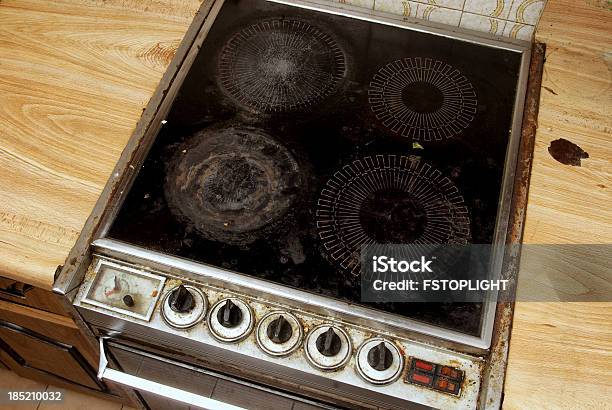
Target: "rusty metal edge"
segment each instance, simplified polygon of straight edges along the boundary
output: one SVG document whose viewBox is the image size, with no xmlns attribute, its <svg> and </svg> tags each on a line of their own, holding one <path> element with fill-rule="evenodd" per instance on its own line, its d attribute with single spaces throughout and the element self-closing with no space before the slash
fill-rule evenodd
<svg viewBox="0 0 612 410">
<path fill-rule="evenodd" d="M 520 261 L 520 244 L 522 243 L 534 149 L 536 132 L 538 124 L 539 105 L 545 58 L 546 44 L 537 42 L 533 45 L 532 50 L 519 149 L 514 184 L 508 234 L 506 242 L 507 246 L 504 261 L 504 277 L 512 282 L 510 288 L 505 294 L 499 295 L 502 302 L 498 303 L 496 315 L 496 327 L 493 334 L 490 354 L 482 376 L 482 384 L 478 408 L 496 409 L 501 407 L 503 403 L 503 391 L 508 355 L 514 309 L 514 298 L 516 291 Z"/>
</svg>

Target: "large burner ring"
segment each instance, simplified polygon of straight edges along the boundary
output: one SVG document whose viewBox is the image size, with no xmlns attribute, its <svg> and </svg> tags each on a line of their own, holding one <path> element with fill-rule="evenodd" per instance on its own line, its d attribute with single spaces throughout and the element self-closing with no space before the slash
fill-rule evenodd
<svg viewBox="0 0 612 410">
<path fill-rule="evenodd" d="M 234 244 L 247 244 L 256 240 L 288 212 L 296 197 L 302 182 L 298 164 L 288 150 L 262 131 L 250 128 L 224 128 L 200 131 L 192 136 L 176 153 L 167 172 L 165 187 L 166 198 L 173 213 L 191 225 L 207 239 Z"/>
<path fill-rule="evenodd" d="M 390 155 L 377 155 L 360 158 L 345 166 L 329 179 L 320 194 L 317 205 L 316 220 L 319 236 L 327 254 L 335 262 L 355 276 L 360 274 L 362 246 L 374 246 L 388 244 L 413 244 L 417 253 L 419 245 L 466 244 L 470 237 L 470 220 L 463 198 L 453 182 L 427 163 L 413 157 Z"/>
<path fill-rule="evenodd" d="M 346 74 L 346 58 L 338 43 L 328 34 L 308 23 L 300 20 L 276 18 L 257 22 L 244 28 L 233 35 L 224 46 L 220 53 L 218 67 L 218 79 L 222 90 L 238 103 L 252 110 L 269 113 L 292 111 L 298 109 L 305 109 L 333 93 Z"/>
<path fill-rule="evenodd" d="M 403 137 L 425 141 L 433 141 L 442 140 L 456 136 L 471 124 L 477 113 L 477 97 L 471 82 L 455 68 L 440 61 L 417 58 L 405 58 L 385 65 L 372 78 L 368 92 L 370 107 L 377 118 L 386 128 Z"/>
</svg>

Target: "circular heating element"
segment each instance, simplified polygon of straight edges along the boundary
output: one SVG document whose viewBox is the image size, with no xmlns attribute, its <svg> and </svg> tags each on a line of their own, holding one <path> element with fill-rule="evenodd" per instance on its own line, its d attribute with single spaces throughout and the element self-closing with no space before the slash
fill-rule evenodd
<svg viewBox="0 0 612 410">
<path fill-rule="evenodd" d="M 424 245 L 453 244 L 466 244 L 470 236 L 470 224 L 468 212 L 463 199 L 456 186 L 438 170 L 414 157 L 390 155 L 378 155 L 373 157 L 368 156 L 354 161 L 335 173 L 322 190 L 317 204 L 316 221 L 319 235 L 326 250 L 334 261 L 354 275 L 360 275 L 360 252 L 363 245 L 406 244 Z"/>
<path fill-rule="evenodd" d="M 476 115 L 477 109 L 477 97 L 472 85 L 466 77 L 453 67 L 440 61 L 417 58 L 405 58 L 388 64 L 380 69 L 371 80 L 368 92 L 370 107 L 382 124 L 395 133 L 403 137 L 426 141 L 441 140 L 458 135 L 463 129 L 467 128 Z"/>
<path fill-rule="evenodd" d="M 180 147 L 170 166 L 166 177 L 165 194 L 171 210 L 182 219 L 186 219 L 198 231 L 208 239 L 235 244 L 246 244 L 254 241 L 271 226 L 287 213 L 296 198 L 301 182 L 298 164 L 288 150 L 262 131 L 250 128 L 223 128 L 225 129 L 205 130 L 194 134 L 184 146 Z"/>
<path fill-rule="evenodd" d="M 222 89 L 241 104 L 257 111 L 270 112 L 281 112 L 304 108 L 330 95 L 345 76 L 346 68 L 345 55 L 332 37 L 304 21 L 279 18 L 261 21 L 245 28 L 233 35 L 223 48 L 220 55 L 218 69 L 218 77 Z"/>
</svg>

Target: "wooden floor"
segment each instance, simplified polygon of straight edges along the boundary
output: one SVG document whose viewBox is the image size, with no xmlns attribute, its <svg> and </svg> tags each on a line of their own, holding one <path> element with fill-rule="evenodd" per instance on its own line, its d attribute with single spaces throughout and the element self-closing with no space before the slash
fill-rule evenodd
<svg viewBox="0 0 612 410">
<path fill-rule="evenodd" d="M 82 393 L 41 383 L 21 377 L 13 372 L 5 369 L 0 368 L 0 391 L 47 391 L 52 392 L 63 391 L 63 400 L 56 402 L 37 402 L 33 401 L 7 404 L 3 399 L 0 403 L 0 409 L 39 410 L 53 409 L 62 410 L 135 410 L 134 408 L 112 401 L 105 400 Z"/>
</svg>

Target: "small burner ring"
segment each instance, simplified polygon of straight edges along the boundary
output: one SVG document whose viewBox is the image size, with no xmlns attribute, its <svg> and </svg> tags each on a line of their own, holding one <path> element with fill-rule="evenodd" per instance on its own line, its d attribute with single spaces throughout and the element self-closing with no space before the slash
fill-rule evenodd
<svg viewBox="0 0 612 410">
<path fill-rule="evenodd" d="M 258 112 L 283 112 L 307 108 L 333 93 L 346 74 L 346 57 L 336 41 L 329 35 L 304 21 L 278 18 L 260 21 L 245 28 L 234 34 L 224 46 L 220 54 L 218 68 L 219 83 L 223 91 L 240 104 Z"/>
<path fill-rule="evenodd" d="M 322 189 L 317 205 L 316 220 L 319 237 L 332 260 L 355 276 L 360 274 L 361 247 L 365 245 L 404 244 L 429 245 L 450 244 L 462 245 L 468 243 L 470 236 L 470 223 L 468 211 L 456 186 L 438 170 L 415 157 L 388 155 L 375 155 L 362 158 L 354 161 L 335 173 Z"/>
<path fill-rule="evenodd" d="M 171 210 L 179 217 L 186 220 L 208 239 L 236 244 L 247 244 L 257 239 L 264 228 L 272 225 L 288 211 L 296 198 L 301 182 L 298 163 L 284 147 L 262 131 L 249 128 L 224 128 L 197 132 L 180 148 L 171 162 L 166 178 L 165 193 Z"/>
<path fill-rule="evenodd" d="M 440 61 L 417 58 L 405 58 L 388 64 L 380 69 L 371 80 L 368 92 L 370 106 L 376 117 L 391 131 L 403 137 L 426 141 L 441 140 L 456 136 L 471 123 L 477 113 L 477 97 L 472 85 L 466 77 L 453 67 Z"/>
</svg>

